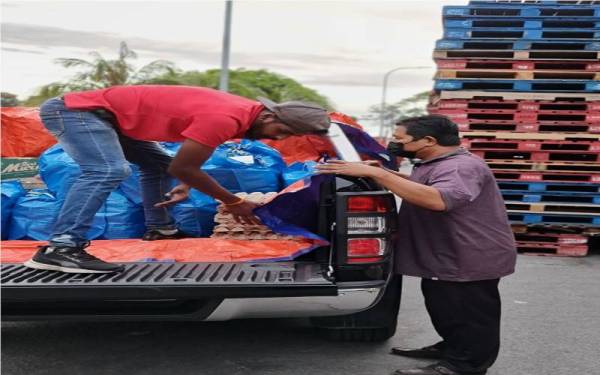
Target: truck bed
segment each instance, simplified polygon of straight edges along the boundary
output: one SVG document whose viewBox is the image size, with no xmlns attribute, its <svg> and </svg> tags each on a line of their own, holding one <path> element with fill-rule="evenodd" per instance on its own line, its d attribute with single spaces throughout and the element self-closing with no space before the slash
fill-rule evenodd
<svg viewBox="0 0 600 375">
<path fill-rule="evenodd" d="M 52 271 L 35 270 L 27 268 L 19 264 L 3 264 L 1 268 L 2 298 L 4 303 L 24 301 L 67 301 L 93 299 L 113 300 L 118 299 L 138 300 L 149 299 L 163 299 L 226 298 L 296 296 L 312 296 L 335 295 L 337 291 L 336 286 L 322 275 L 321 267 L 314 263 L 285 262 L 281 263 L 157 263 L 126 263 L 125 272 L 108 274 L 69 274 Z"/>
</svg>

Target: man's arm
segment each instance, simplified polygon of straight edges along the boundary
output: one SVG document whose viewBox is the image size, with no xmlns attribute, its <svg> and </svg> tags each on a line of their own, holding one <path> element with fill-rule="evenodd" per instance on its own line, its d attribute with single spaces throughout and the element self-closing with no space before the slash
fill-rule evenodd
<svg viewBox="0 0 600 375">
<path fill-rule="evenodd" d="M 401 174 L 399 175 L 393 171 L 382 170 L 373 172 L 372 177 L 376 182 L 385 187 L 396 195 L 412 204 L 435 211 L 442 211 L 446 210 L 446 205 L 438 189 L 425 185 L 411 181 Z"/>
<path fill-rule="evenodd" d="M 257 208 L 256 204 L 249 202 L 240 202 L 240 198 L 236 196 L 224 188 L 210 176 L 199 168 L 201 167 L 211 155 L 214 149 L 210 147 L 188 139 L 183 144 L 168 168 L 168 173 L 190 186 L 221 201 L 225 204 L 230 205 L 228 208 L 238 220 L 251 223 L 259 223 L 252 213 L 252 209 Z"/>
<path fill-rule="evenodd" d="M 343 161 L 333 160 L 325 164 L 321 164 L 316 167 L 319 173 L 333 174 L 337 174 L 360 177 L 368 177 L 373 178 L 376 182 L 385 187 L 401 198 L 415 205 L 435 211 L 442 211 L 446 210 L 446 205 L 439 190 L 433 187 L 421 184 L 411 181 L 405 177 L 397 174 L 397 172 L 390 171 L 361 163 L 352 163 Z"/>
</svg>

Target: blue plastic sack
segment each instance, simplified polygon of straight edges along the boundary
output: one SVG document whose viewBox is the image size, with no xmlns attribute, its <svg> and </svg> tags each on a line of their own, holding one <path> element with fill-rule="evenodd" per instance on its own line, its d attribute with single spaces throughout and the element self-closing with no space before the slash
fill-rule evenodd
<svg viewBox="0 0 600 375">
<path fill-rule="evenodd" d="M 70 188 L 81 173 L 79 166 L 63 149 L 60 145 L 57 144 L 45 151 L 38 160 L 41 178 L 45 183 L 49 191 L 58 199 L 64 199 Z M 132 174 L 124 181 L 120 185 L 124 194 L 134 202 L 138 204 L 142 202 L 139 185 L 139 168 L 131 163 Z"/>
<path fill-rule="evenodd" d="M 171 156 L 175 156 L 175 155 L 181 147 L 181 143 L 175 142 L 159 142 L 160 146 L 165 150 L 165 152 Z"/>
<path fill-rule="evenodd" d="M 290 185 L 297 181 L 305 178 L 314 174 L 315 172 L 315 167 L 318 163 L 311 161 L 305 162 L 296 162 L 287 167 L 283 172 L 282 176 L 285 187 Z"/>
<path fill-rule="evenodd" d="M 43 189 L 36 189 L 31 191 L 24 196 L 20 197 L 13 208 L 12 217 L 9 228 L 8 239 L 13 240 L 29 239 L 38 240 L 47 240 L 51 234 L 55 222 L 62 206 L 62 201 L 58 200 L 50 191 Z M 95 239 L 100 237 L 105 231 L 105 220 L 100 217 L 96 217 L 87 235 L 87 239 Z"/>
<path fill-rule="evenodd" d="M 103 220 L 105 229 L 100 238 L 107 239 L 141 238 L 145 231 L 144 216 L 143 207 L 130 200 L 119 188 L 110 194 L 107 200 L 96 215 L 96 220 Z"/>
<path fill-rule="evenodd" d="M 24 196 L 26 192 L 19 181 L 7 181 L 1 183 L 1 236 L 2 240 L 6 239 L 8 238 L 9 224 L 12 213 L 13 208 L 16 203 L 20 197 Z"/>
<path fill-rule="evenodd" d="M 211 156 L 201 168 L 214 178 L 225 188 L 234 193 L 241 192 L 265 192 L 279 191 L 282 186 L 281 173 L 287 166 L 278 151 L 258 141 L 242 140 L 241 143 L 228 142 L 217 147 Z"/>
<path fill-rule="evenodd" d="M 177 227 L 188 235 L 196 237 L 207 237 L 211 235 L 215 225 L 214 221 L 214 217 L 216 213 L 217 203 L 215 199 L 194 189 L 190 190 L 190 199 L 176 205 L 172 208 L 171 213 L 176 222 Z"/>
</svg>

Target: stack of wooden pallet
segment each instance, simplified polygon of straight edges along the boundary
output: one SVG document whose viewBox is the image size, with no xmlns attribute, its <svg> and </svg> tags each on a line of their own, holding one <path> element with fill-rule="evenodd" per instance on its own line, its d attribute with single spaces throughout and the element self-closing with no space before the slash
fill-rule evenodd
<svg viewBox="0 0 600 375">
<path fill-rule="evenodd" d="M 472 1 L 466 6 L 446 6 L 443 11 L 444 39 L 437 41 L 434 56 L 438 69 L 428 112 L 447 116 L 459 125 L 464 145 L 474 153 L 486 159 L 497 179 L 506 202 L 509 218 L 513 222 L 516 240 L 521 251 L 534 253 L 576 256 L 586 255 L 589 235 L 600 233 L 600 86 L 600 0 L 576 1 L 497 0 L 493 1 Z"/>
</svg>

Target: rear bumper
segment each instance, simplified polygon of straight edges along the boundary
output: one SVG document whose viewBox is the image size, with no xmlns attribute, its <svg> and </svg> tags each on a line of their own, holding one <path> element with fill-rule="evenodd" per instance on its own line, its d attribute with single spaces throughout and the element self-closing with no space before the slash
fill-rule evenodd
<svg viewBox="0 0 600 375">
<path fill-rule="evenodd" d="M 250 298 L 226 299 L 204 320 L 211 321 L 220 321 L 247 318 L 269 318 L 292 317 L 314 317 L 333 316 L 350 314 L 366 310 L 376 303 L 383 291 L 383 287 L 340 289 L 337 296 L 290 297 L 268 298 Z"/>
</svg>

